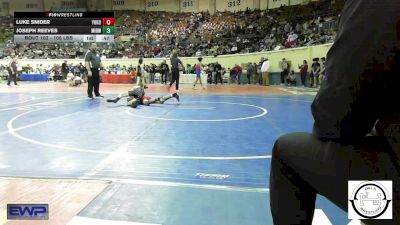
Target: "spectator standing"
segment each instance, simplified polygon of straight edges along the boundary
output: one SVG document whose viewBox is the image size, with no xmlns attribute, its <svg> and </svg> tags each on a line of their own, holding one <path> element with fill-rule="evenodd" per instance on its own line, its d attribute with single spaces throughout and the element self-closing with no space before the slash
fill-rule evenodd
<svg viewBox="0 0 400 225">
<path fill-rule="evenodd" d="M 310 74 L 310 87 L 315 87 L 317 88 L 319 81 L 319 75 L 321 67 L 319 62 L 319 58 L 314 58 Z"/>
<path fill-rule="evenodd" d="M 228 68 L 228 69 L 230 76 L 230 82 L 228 83 L 233 83 L 235 81 L 236 77 L 235 68 Z"/>
<path fill-rule="evenodd" d="M 152 63 L 151 65 L 150 63 L 149 71 L 150 79 L 150 83 L 153 84 L 154 84 L 155 80 L 156 65 Z"/>
<path fill-rule="evenodd" d="M 322 61 L 321 70 L 319 78 L 319 84 L 323 84 L 321 83 L 326 79 L 325 66 L 326 62 L 326 58 L 324 57 L 322 57 L 321 60 Z"/>
<path fill-rule="evenodd" d="M 220 65 L 218 61 L 217 61 L 214 67 L 215 75 L 215 82 L 216 86 L 218 83 L 218 79 L 222 85 L 223 84 L 222 75 L 222 68 L 221 63 Z"/>
<path fill-rule="evenodd" d="M 66 79 L 69 72 L 69 68 L 67 62 L 67 60 L 65 60 L 62 64 L 61 69 L 62 75 L 62 79 L 64 80 Z"/>
<path fill-rule="evenodd" d="M 284 85 L 286 76 L 288 76 L 289 72 L 289 65 L 288 61 L 284 58 L 283 58 L 280 66 L 281 66 L 282 71 L 281 74 L 281 85 Z"/>
<path fill-rule="evenodd" d="M 145 72 L 145 67 L 143 63 L 143 58 L 139 58 L 138 62 L 137 71 L 137 79 L 136 84 L 142 86 L 145 90 L 147 87 L 146 85 L 147 81 L 146 83 Z"/>
<path fill-rule="evenodd" d="M 215 72 L 214 70 L 215 66 L 214 68 L 214 63 L 210 63 L 209 65 L 208 63 L 208 73 L 207 82 L 208 84 L 212 84 L 213 76 L 214 75 L 215 77 Z"/>
<path fill-rule="evenodd" d="M 253 63 L 254 73 L 253 77 L 254 83 L 260 85 L 261 83 L 261 77 L 260 72 L 261 74 L 260 68 L 261 68 L 257 63 Z"/>
<path fill-rule="evenodd" d="M 267 86 L 269 86 L 269 75 L 270 63 L 268 58 L 266 58 L 262 64 L 261 68 L 262 78 L 262 85 Z"/>
<path fill-rule="evenodd" d="M 18 67 L 17 62 L 17 58 L 15 57 L 14 56 L 8 68 L 8 73 L 9 73 L 7 86 L 8 85 L 9 87 L 12 79 L 14 83 L 14 85 L 18 85 L 17 82 L 17 71 Z"/>
<path fill-rule="evenodd" d="M 305 82 L 308 70 L 308 65 L 307 60 L 303 60 L 303 64 L 300 66 L 299 64 L 300 73 L 301 77 L 301 81 L 304 88 L 305 86 Z"/>
<path fill-rule="evenodd" d="M 161 83 L 163 84 L 167 84 L 167 79 L 169 72 L 169 67 L 167 63 L 166 64 L 166 60 L 163 60 L 163 61 L 160 66 L 161 68 Z"/>
<path fill-rule="evenodd" d="M 239 85 L 241 84 L 241 80 L 242 68 L 237 64 L 236 63 L 234 69 L 238 84 Z"/>
<path fill-rule="evenodd" d="M 254 68 L 252 63 L 248 63 L 247 70 L 247 74 L 248 84 L 251 84 L 251 77 L 253 76 L 254 72 Z"/>
</svg>

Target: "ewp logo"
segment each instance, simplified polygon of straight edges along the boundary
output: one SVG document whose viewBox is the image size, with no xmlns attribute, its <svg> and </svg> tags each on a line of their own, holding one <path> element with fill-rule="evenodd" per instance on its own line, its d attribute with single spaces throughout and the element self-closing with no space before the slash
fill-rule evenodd
<svg viewBox="0 0 400 225">
<path fill-rule="evenodd" d="M 47 220 L 49 219 L 49 215 L 48 204 L 7 204 L 7 219 L 10 220 Z"/>
</svg>

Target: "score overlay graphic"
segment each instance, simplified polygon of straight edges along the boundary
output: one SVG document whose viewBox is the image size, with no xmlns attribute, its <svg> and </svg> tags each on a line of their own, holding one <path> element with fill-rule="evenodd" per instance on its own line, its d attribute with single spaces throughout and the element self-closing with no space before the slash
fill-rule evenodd
<svg viewBox="0 0 400 225">
<path fill-rule="evenodd" d="M 14 12 L 14 42 L 19 43 L 46 42 L 114 42 L 114 23 L 115 21 L 113 12 Z"/>
</svg>

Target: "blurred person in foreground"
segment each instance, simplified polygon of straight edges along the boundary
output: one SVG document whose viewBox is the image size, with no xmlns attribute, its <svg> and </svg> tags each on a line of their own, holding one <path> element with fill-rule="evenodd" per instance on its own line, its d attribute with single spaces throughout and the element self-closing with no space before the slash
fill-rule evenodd
<svg viewBox="0 0 400 225">
<path fill-rule="evenodd" d="M 400 224 L 400 195 L 399 191 L 400 181 L 400 104 L 392 100 L 400 97 L 398 86 L 400 82 L 400 1 L 386 0 L 347 0 L 340 17 L 339 28 L 336 39 L 327 56 L 326 70 L 327 76 L 311 106 L 313 116 L 315 120 L 312 133 L 293 133 L 282 136 L 275 143 L 272 154 L 270 180 L 270 203 L 274 225 L 310 225 L 313 218 L 317 193 L 324 196 L 346 212 L 350 203 L 348 196 L 348 180 L 388 180 L 393 182 L 393 190 L 390 194 L 392 198 L 393 210 L 392 219 L 363 220 L 363 224 Z"/>
</svg>

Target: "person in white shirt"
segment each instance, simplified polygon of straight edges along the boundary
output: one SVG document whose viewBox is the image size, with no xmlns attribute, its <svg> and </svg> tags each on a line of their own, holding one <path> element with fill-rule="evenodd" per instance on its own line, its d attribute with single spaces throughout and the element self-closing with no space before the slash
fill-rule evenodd
<svg viewBox="0 0 400 225">
<path fill-rule="evenodd" d="M 262 85 L 267 86 L 269 86 L 269 73 L 270 63 L 267 57 L 263 62 L 261 67 L 262 79 Z"/>
</svg>

